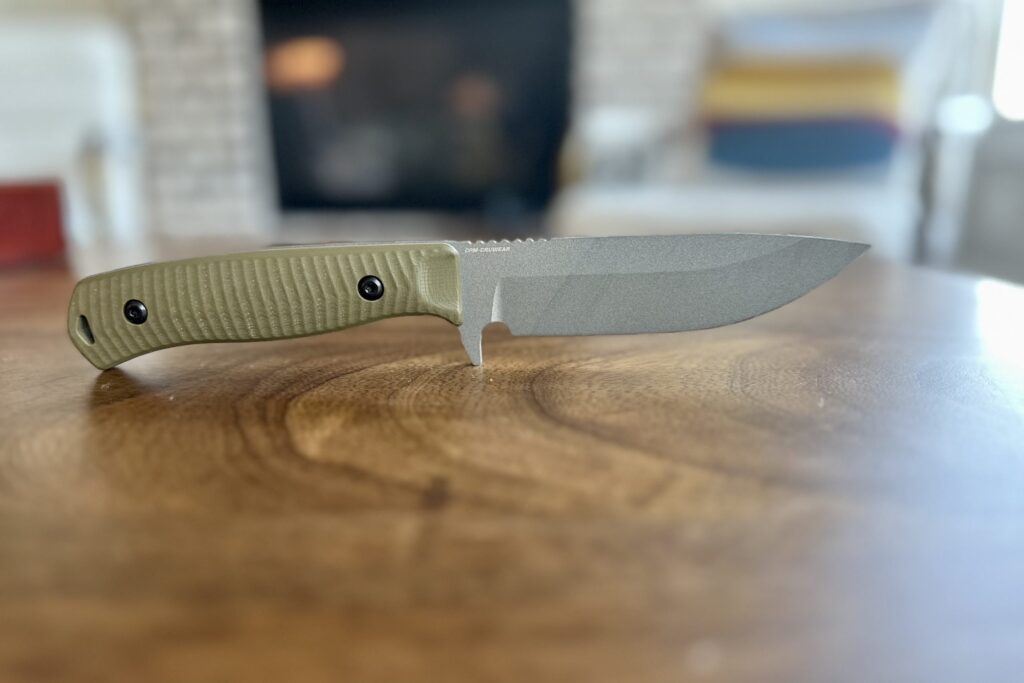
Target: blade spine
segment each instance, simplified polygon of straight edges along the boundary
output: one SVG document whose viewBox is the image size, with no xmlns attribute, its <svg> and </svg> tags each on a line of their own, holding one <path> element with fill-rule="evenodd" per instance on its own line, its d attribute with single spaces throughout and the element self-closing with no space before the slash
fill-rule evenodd
<svg viewBox="0 0 1024 683">
<path fill-rule="evenodd" d="M 668 233 L 632 235 L 563 235 L 550 237 L 508 238 L 481 240 L 442 240 L 454 246 L 533 244 L 538 243 L 583 240 L 610 241 L 644 239 L 651 238 L 701 238 L 718 237 L 722 238 L 739 237 L 759 237 L 792 238 L 840 243 L 846 245 L 863 247 L 865 250 L 871 248 L 870 244 L 837 238 L 791 233 L 730 232 L 728 233 Z"/>
</svg>

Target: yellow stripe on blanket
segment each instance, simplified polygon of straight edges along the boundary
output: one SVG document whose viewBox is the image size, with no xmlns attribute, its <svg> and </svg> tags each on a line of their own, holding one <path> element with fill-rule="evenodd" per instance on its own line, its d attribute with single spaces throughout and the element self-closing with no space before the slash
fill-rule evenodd
<svg viewBox="0 0 1024 683">
<path fill-rule="evenodd" d="M 891 65 L 881 62 L 859 61 L 804 62 L 770 61 L 766 62 L 736 61 L 714 68 L 705 82 L 702 95 L 702 109 L 705 116 L 712 119 L 747 120 L 810 118 L 837 116 L 867 116 L 895 122 L 900 118 L 901 85 L 899 72 Z"/>
</svg>

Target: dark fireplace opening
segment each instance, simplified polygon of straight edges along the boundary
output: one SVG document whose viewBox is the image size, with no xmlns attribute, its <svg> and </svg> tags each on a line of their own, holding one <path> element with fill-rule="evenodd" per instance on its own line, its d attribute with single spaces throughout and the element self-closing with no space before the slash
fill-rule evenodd
<svg viewBox="0 0 1024 683">
<path fill-rule="evenodd" d="M 527 216 L 544 208 L 555 192 L 558 158 L 568 119 L 571 36 L 570 0 L 295 0 L 260 0 L 269 114 L 279 196 L 284 209 L 372 208 L 463 211 Z"/>
</svg>

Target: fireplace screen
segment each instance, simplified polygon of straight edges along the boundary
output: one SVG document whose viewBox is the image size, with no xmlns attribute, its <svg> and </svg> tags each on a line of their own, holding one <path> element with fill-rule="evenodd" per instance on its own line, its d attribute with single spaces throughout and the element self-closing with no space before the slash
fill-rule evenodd
<svg viewBox="0 0 1024 683">
<path fill-rule="evenodd" d="M 285 209 L 352 208 L 531 211 L 544 207 L 554 191 L 557 161 L 568 115 L 571 14 L 568 0 L 303 0 L 264 0 L 260 3 L 266 81 L 279 196 Z"/>
</svg>

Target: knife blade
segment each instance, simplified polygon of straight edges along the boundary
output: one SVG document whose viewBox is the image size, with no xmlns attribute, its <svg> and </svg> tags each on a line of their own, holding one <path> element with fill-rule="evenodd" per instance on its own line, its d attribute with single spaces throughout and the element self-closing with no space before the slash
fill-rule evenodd
<svg viewBox="0 0 1024 683">
<path fill-rule="evenodd" d="M 728 234 L 593 238 L 582 237 L 492 242 L 452 242 L 282 247 L 244 253 L 140 265 L 88 277 L 76 284 L 68 310 L 68 331 L 74 345 L 96 368 L 107 369 L 142 354 L 178 345 L 212 342 L 269 340 L 317 334 L 400 315 L 436 315 L 456 324 L 472 365 L 482 364 L 481 330 L 492 322 L 503 321 L 514 335 L 581 335 L 674 332 L 708 328 L 739 322 L 778 308 L 833 277 L 866 249 L 866 245 L 829 239 L 781 235 Z"/>
</svg>

